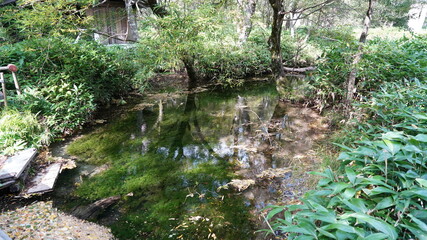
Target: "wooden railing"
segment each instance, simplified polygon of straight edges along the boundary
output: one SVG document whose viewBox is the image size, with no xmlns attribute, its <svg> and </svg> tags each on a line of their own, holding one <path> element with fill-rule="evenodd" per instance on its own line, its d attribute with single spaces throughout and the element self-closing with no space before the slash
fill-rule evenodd
<svg viewBox="0 0 427 240">
<path fill-rule="evenodd" d="M 18 95 L 21 95 L 21 90 L 15 73 L 19 70 L 18 69 L 15 65 L 11 64 L 6 65 L 8 66 L 0 66 L 0 82 L 2 86 L 2 90 L 4 106 L 7 107 L 7 100 L 6 85 L 4 75 L 4 71 L 8 71 L 11 72 L 12 76 L 15 86 L 16 90 Z"/>
</svg>

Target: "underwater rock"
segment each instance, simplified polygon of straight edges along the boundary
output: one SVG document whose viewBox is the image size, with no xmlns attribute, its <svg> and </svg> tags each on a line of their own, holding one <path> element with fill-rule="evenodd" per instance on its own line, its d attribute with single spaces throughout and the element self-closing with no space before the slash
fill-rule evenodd
<svg viewBox="0 0 427 240">
<path fill-rule="evenodd" d="M 292 172 L 293 171 L 289 168 L 269 168 L 261 173 L 261 174 L 256 175 L 257 178 L 262 179 L 271 179 L 281 177 L 288 177 Z"/>
<path fill-rule="evenodd" d="M 102 165 L 98 167 L 97 167 L 89 174 L 89 178 L 90 178 L 105 171 L 109 169 L 111 167 L 107 164 L 103 164 L 105 165 Z"/>
<path fill-rule="evenodd" d="M 255 180 L 249 179 L 240 180 L 238 179 L 233 179 L 233 180 L 225 185 L 218 188 L 218 190 L 225 189 L 229 189 L 229 187 L 233 187 L 232 188 L 237 190 L 241 192 L 247 189 L 251 186 L 255 184 Z"/>
</svg>

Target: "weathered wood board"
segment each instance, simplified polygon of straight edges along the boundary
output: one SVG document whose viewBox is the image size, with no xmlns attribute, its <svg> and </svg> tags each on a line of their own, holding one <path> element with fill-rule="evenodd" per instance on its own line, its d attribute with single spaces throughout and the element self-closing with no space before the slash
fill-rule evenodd
<svg viewBox="0 0 427 240">
<path fill-rule="evenodd" d="M 1 230 L 0 231 L 0 240 L 12 240 L 6 233 Z"/>
<path fill-rule="evenodd" d="M 7 182 L 11 180 L 15 180 L 19 178 L 24 171 L 28 166 L 33 159 L 35 158 L 37 151 L 35 148 L 30 148 L 19 152 L 13 156 L 8 158 L 3 164 L 0 168 L 0 182 Z"/>
<path fill-rule="evenodd" d="M 53 163 L 38 173 L 31 181 L 29 185 L 29 188 L 24 191 L 27 194 L 43 193 L 46 192 L 53 190 L 54 185 L 59 174 L 61 167 L 62 163 Z"/>
<path fill-rule="evenodd" d="M 14 183 L 16 182 L 13 180 L 10 181 L 4 182 L 5 183 L 0 183 L 0 189 L 2 189 L 10 186 Z"/>
</svg>

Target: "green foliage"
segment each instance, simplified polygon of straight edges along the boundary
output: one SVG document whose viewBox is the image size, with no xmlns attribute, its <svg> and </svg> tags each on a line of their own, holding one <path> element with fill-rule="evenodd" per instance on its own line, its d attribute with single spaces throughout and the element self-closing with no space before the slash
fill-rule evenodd
<svg viewBox="0 0 427 240">
<path fill-rule="evenodd" d="M 89 23 L 91 19 L 84 16 L 87 9 L 93 2 L 89 0 L 48 0 L 44 1 L 28 0 L 20 0 L 18 3 L 18 7 L 14 6 L 7 7 L 0 11 L 0 24 L 7 29 L 8 32 L 15 40 L 30 39 L 45 37 L 62 37 L 66 36 L 71 37 L 78 36 L 79 28 L 83 28 Z"/>
<path fill-rule="evenodd" d="M 416 0 L 379 0 L 374 6 L 376 18 L 373 19 L 373 26 L 381 26 L 388 25 L 400 27 L 407 27 L 407 25 L 410 15 L 409 13 L 412 6 L 414 4 L 418 1 Z"/>
<path fill-rule="evenodd" d="M 17 76 L 24 93 L 19 96 L 13 91 L 8 92 L 11 108 L 22 112 L 29 111 L 39 116 L 42 123 L 48 127 L 53 136 L 60 136 L 68 133 L 84 124 L 89 119 L 99 103 L 107 103 L 114 97 L 119 97 L 131 89 L 133 75 L 136 67 L 130 60 L 123 57 L 122 49 L 109 49 L 93 42 L 80 41 L 77 45 L 68 39 L 43 38 L 27 40 L 11 45 L 0 46 L 0 65 L 15 63 L 19 69 Z M 16 135 L 15 141 L 19 142 L 20 138 Z"/>
<path fill-rule="evenodd" d="M 301 33 L 309 34 L 309 42 L 325 51 L 335 47 L 340 44 L 353 42 L 357 40 L 354 35 L 353 29 L 349 27 L 338 27 L 334 28 L 324 28 L 320 29 L 306 28 L 300 29 Z"/>
<path fill-rule="evenodd" d="M 11 154 L 18 150 L 21 150 L 27 147 L 38 147 L 44 144 L 48 144 L 49 142 L 50 134 L 48 129 L 40 124 L 37 118 L 37 116 L 27 111 L 25 112 L 20 112 L 13 110 L 3 111 L 0 116 L 0 154 Z"/>
<path fill-rule="evenodd" d="M 304 205 L 272 206 L 268 218 L 275 216 L 280 217 L 272 222 L 272 228 L 280 233 L 287 232 L 290 239 L 425 239 L 427 235 L 427 213 L 425 209 L 427 188 L 427 117 L 426 113 L 427 103 L 427 83 L 414 80 L 398 84 L 394 83 L 387 83 L 380 92 L 374 93 L 371 99 L 358 106 L 371 117 L 366 123 L 360 124 L 352 133 L 359 140 L 350 147 L 341 145 L 344 150 L 338 158 L 342 162 L 343 174 L 339 176 L 328 169 L 320 173 L 313 173 L 323 177 L 319 182 L 316 190 L 307 193 L 303 199 Z"/>
<path fill-rule="evenodd" d="M 236 80 L 251 76 L 259 75 L 270 71 L 271 58 L 267 42 L 270 31 L 258 27 L 254 28 L 248 40 L 243 45 L 239 45 L 235 26 L 224 22 L 223 12 L 208 4 L 204 4 L 189 14 L 172 8 L 169 15 L 163 18 L 154 17 L 142 22 L 141 36 L 145 36 L 140 40 L 139 51 L 141 56 L 139 60 L 142 67 L 138 74 L 138 78 L 145 79 L 151 77 L 156 73 L 166 72 L 183 68 L 183 60 L 191 58 L 199 79 L 210 80 L 226 83 L 236 84 Z M 301 66 L 313 64 L 317 57 L 314 53 L 319 52 L 313 45 L 305 43 L 303 39 L 293 40 L 288 33 L 284 33 L 282 42 L 283 56 L 284 60 L 288 66 Z"/>
<path fill-rule="evenodd" d="M 420 36 L 409 39 L 405 38 L 398 40 L 385 40 L 377 39 L 370 41 L 365 45 L 363 55 L 361 60 L 357 66 L 357 76 L 356 80 L 359 97 L 364 96 L 368 96 L 370 92 L 378 90 L 383 83 L 388 82 L 398 82 L 405 79 L 417 78 L 424 81 L 427 71 L 427 38 Z M 323 60 L 318 67 L 318 74 L 311 77 L 310 84 L 313 90 L 312 97 L 317 100 L 318 104 L 324 106 L 330 103 L 336 103 L 340 101 L 345 93 L 345 83 L 351 70 L 353 57 L 357 50 L 357 44 L 341 43 L 326 51 L 324 55 Z"/>
<path fill-rule="evenodd" d="M 94 100 L 98 102 L 106 102 L 113 97 L 124 93 L 129 90 L 134 70 L 130 69 L 126 61 L 122 61 L 105 47 L 94 42 L 81 41 L 75 44 L 69 39 L 45 38 L 41 39 L 33 39 L 21 42 L 16 44 L 0 47 L 0 65 L 5 65 L 11 63 L 18 65 L 20 82 L 22 86 L 41 88 L 51 86 L 56 84 L 61 85 L 63 81 L 74 85 L 85 85 L 88 91 L 94 96 Z"/>
</svg>

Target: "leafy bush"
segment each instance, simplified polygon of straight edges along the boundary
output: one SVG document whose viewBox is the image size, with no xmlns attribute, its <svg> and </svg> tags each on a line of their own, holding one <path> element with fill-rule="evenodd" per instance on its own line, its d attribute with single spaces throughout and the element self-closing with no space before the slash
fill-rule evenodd
<svg viewBox="0 0 427 240">
<path fill-rule="evenodd" d="M 24 41 L 16 44 L 0 47 L 0 65 L 12 63 L 16 64 L 19 69 L 20 82 L 24 87 L 41 88 L 57 84 L 59 85 L 64 81 L 77 85 L 83 84 L 86 86 L 86 90 L 94 96 L 94 100 L 98 102 L 108 102 L 113 96 L 117 96 L 124 93 L 130 89 L 132 77 L 135 70 L 130 68 L 126 61 L 120 61 L 112 52 L 108 51 L 106 47 L 93 42 L 82 41 L 76 44 L 70 39 L 43 38 Z"/>
<path fill-rule="evenodd" d="M 218 10 L 211 4 L 202 4 L 189 14 L 170 6 L 170 14 L 162 18 L 152 18 L 141 22 L 140 31 L 141 38 L 138 47 L 141 68 L 137 76 L 142 79 L 148 79 L 156 73 L 170 72 L 184 67 L 183 59 L 191 58 L 199 79 L 231 83 L 243 78 L 270 72 L 271 58 L 267 42 L 271 31 L 258 27 L 254 28 L 247 42 L 240 44 L 233 24 L 225 22 L 224 12 Z M 283 58 L 287 65 L 292 66 L 310 65 L 317 57 L 310 53 L 316 52 L 314 46 L 295 40 L 290 38 L 289 34 L 284 33 L 282 42 Z"/>
<path fill-rule="evenodd" d="M 91 6 L 93 2 L 89 0 L 49 0 L 41 1 L 23 0 L 16 3 L 18 6 L 13 5 L 11 6 L 2 7 L 2 11 L 0 11 L 0 26 L 4 27 L 13 41 L 17 41 L 32 38 L 49 37 L 53 36 L 58 37 L 63 37 L 67 36 L 73 38 L 77 36 L 81 30 L 87 28 L 92 19 L 89 17 L 82 17 L 87 9 Z"/>
<path fill-rule="evenodd" d="M 27 147 L 38 147 L 42 144 L 48 144 L 50 135 L 48 129 L 42 126 L 35 115 L 27 111 L 22 113 L 14 110 L 7 111 L 3 111 L 0 116 L 0 154 L 11 154 L 17 150 L 21 150 Z"/>
<path fill-rule="evenodd" d="M 422 36 L 409 39 L 405 38 L 398 40 L 385 40 L 377 39 L 370 41 L 366 44 L 362 58 L 358 65 L 356 66 L 358 71 L 356 80 L 358 97 L 369 96 L 370 91 L 376 91 L 386 82 L 399 82 L 403 79 L 417 78 L 424 81 L 427 71 L 427 38 Z M 351 70 L 353 56 L 357 50 L 357 45 L 354 43 L 340 43 L 325 52 L 322 62 L 318 65 L 318 72 L 310 78 L 310 84 L 313 90 L 312 97 L 318 100 L 322 105 L 326 105 L 332 102 L 339 102 L 345 93 L 345 83 Z"/>
<path fill-rule="evenodd" d="M 11 45 L 0 46 L 0 65 L 14 63 L 19 67 L 18 78 L 23 92 L 22 96 L 15 95 L 14 91 L 8 92 L 11 108 L 23 112 L 29 111 L 38 115 L 41 122 L 50 129 L 52 136 L 58 136 L 66 134 L 80 126 L 88 120 L 98 104 L 107 103 L 114 97 L 118 97 L 128 92 L 132 86 L 136 65 L 130 62 L 130 58 L 124 58 L 124 50 L 116 48 L 110 49 L 96 43 L 83 41 L 75 44 L 69 39 L 48 39 L 41 38 L 21 42 Z M 13 135 L 17 137 L 15 141 L 20 142 L 19 135 Z"/>
<path fill-rule="evenodd" d="M 354 144 L 352 148 L 341 145 L 345 150 L 339 156 L 344 170 L 341 176 L 335 174 L 329 169 L 321 173 L 313 173 L 324 177 L 319 182 L 316 190 L 307 193 L 303 199 L 303 205 L 272 206 L 268 218 L 279 217 L 272 222 L 272 227 L 276 232 L 281 234 L 287 231 L 289 239 L 425 239 L 427 235 L 427 211 L 425 207 L 427 203 L 427 116 L 426 112 L 427 104 L 427 83 L 416 80 L 402 83 L 387 83 L 380 92 L 373 94 L 372 98 L 358 106 L 373 120 L 359 125 L 352 133 L 357 135 L 359 140 Z M 279 212 L 285 215 L 278 216 Z"/>
</svg>

